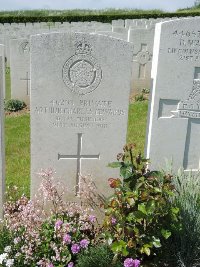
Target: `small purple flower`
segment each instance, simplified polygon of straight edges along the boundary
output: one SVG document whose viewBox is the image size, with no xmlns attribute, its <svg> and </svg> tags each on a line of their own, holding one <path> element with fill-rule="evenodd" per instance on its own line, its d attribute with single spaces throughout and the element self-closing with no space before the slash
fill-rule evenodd
<svg viewBox="0 0 200 267">
<path fill-rule="evenodd" d="M 96 216 L 94 215 L 89 215 L 89 221 L 92 223 L 94 223 L 96 219 Z"/>
<path fill-rule="evenodd" d="M 71 242 L 71 236 L 69 234 L 65 234 L 67 235 L 64 235 L 63 240 L 66 244 L 70 244 Z"/>
<path fill-rule="evenodd" d="M 90 240 L 84 239 L 80 241 L 80 244 L 81 248 L 87 248 L 90 242 L 88 241 Z"/>
<path fill-rule="evenodd" d="M 80 246 L 77 244 L 73 244 L 71 248 L 72 253 L 74 254 L 78 254 L 80 250 Z"/>
<path fill-rule="evenodd" d="M 63 223 L 61 220 L 57 220 L 55 223 L 55 228 L 58 229 L 60 228 Z"/>
<path fill-rule="evenodd" d="M 54 267 L 54 266 L 51 262 L 50 264 L 49 262 L 48 267 Z"/>
<path fill-rule="evenodd" d="M 125 259 L 124 263 L 124 267 L 139 267 L 140 265 L 140 261 L 136 259 L 134 261 L 132 258 L 129 258 Z"/>
<path fill-rule="evenodd" d="M 114 217 L 112 217 L 111 220 L 111 224 L 114 225 L 117 223 L 117 219 Z"/>
<path fill-rule="evenodd" d="M 69 267 L 74 267 L 74 263 L 72 262 L 71 262 L 66 266 Z"/>
</svg>

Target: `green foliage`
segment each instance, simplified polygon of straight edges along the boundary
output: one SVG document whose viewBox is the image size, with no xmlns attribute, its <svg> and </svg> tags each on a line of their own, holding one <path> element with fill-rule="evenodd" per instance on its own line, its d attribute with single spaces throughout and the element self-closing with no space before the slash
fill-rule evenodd
<svg viewBox="0 0 200 267">
<path fill-rule="evenodd" d="M 1 255 L 4 251 L 4 249 L 5 247 L 10 245 L 12 238 L 12 236 L 9 230 L 2 224 L 0 226 L 0 253 Z"/>
<path fill-rule="evenodd" d="M 15 11 L 4 11 L 0 12 L 0 23 L 22 23 L 33 22 L 31 23 L 38 22 L 62 22 L 69 21 L 67 22 L 90 21 L 96 21 L 100 22 L 109 23 L 113 20 L 124 19 L 131 19 L 154 18 L 175 17 L 198 16 L 199 12 L 198 10 L 190 11 L 185 10 L 178 12 L 170 13 L 164 12 L 161 10 L 150 10 L 126 9 L 122 10 L 118 9 L 119 10 L 113 9 L 109 9 L 105 10 L 97 10 L 93 11 L 89 10 L 66 10 L 62 11 L 54 10 L 56 11 L 49 10 Z"/>
<path fill-rule="evenodd" d="M 5 111 L 14 112 L 21 110 L 25 107 L 26 107 L 26 105 L 23 101 L 15 99 L 11 99 L 9 100 L 5 100 L 5 108 L 4 106 Z"/>
<path fill-rule="evenodd" d="M 99 245 L 101 246 L 92 247 L 82 253 L 78 256 L 76 267 L 118 267 L 122 267 L 122 264 L 118 261 L 114 263 L 113 261 L 113 257 L 114 257 L 113 253 L 108 246 L 103 245 Z"/>
<path fill-rule="evenodd" d="M 142 91 L 143 94 L 149 94 L 150 93 L 150 89 L 146 88 L 143 88 Z"/>
<path fill-rule="evenodd" d="M 109 181 L 110 187 L 114 189 L 114 195 L 109 199 L 105 209 L 105 219 L 104 223 L 105 231 L 105 236 L 111 246 L 114 253 L 119 254 L 125 257 L 129 255 L 135 258 L 144 258 L 153 254 L 161 245 L 162 240 L 164 240 L 170 237 L 171 233 L 168 229 L 168 225 L 171 221 L 176 220 L 178 210 L 169 202 L 169 198 L 173 195 L 174 188 L 171 181 L 172 176 L 157 172 L 150 172 L 146 167 L 147 160 L 143 159 L 141 154 L 135 156 L 133 152 L 135 147 L 133 144 L 124 146 L 123 152 L 117 155 L 118 162 L 110 163 L 109 166 L 115 168 L 120 168 L 120 176 L 122 177 L 122 181 L 118 178 L 110 178 Z"/>
<path fill-rule="evenodd" d="M 185 266 L 185 267 L 200 266 L 200 173 L 194 174 L 191 173 L 187 174 L 183 171 L 179 171 L 178 175 L 174 176 L 173 182 L 175 186 L 176 192 L 173 198 L 173 202 L 178 208 L 180 212 L 179 216 L 179 220 L 175 223 L 173 228 L 171 229 L 172 233 L 172 240 L 169 245 L 168 250 L 170 250 L 171 254 L 170 256 L 175 256 L 176 266 L 180 267 Z"/>
<path fill-rule="evenodd" d="M 144 101 L 145 99 L 144 94 L 142 93 L 138 94 L 135 96 L 135 101 Z"/>
</svg>

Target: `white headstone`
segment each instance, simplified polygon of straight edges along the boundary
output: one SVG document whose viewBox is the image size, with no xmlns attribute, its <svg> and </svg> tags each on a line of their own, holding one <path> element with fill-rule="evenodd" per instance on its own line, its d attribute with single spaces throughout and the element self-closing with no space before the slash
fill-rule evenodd
<svg viewBox="0 0 200 267">
<path fill-rule="evenodd" d="M 24 101 L 28 106 L 30 102 L 30 48 L 29 39 L 12 39 L 14 40 L 10 40 L 10 58 L 11 86 L 11 98 L 14 99 L 18 99 Z"/>
<path fill-rule="evenodd" d="M 160 166 L 165 167 L 165 158 L 169 160 L 172 158 L 173 162 L 173 166 L 175 170 L 182 166 L 186 170 L 199 170 L 200 168 L 200 84 L 200 38 L 199 27 L 200 19 L 183 19 L 160 23 L 156 25 L 154 47 L 154 55 L 152 69 L 153 84 L 149 119 L 146 153 L 147 157 L 150 158 L 152 168 L 156 168 Z"/>
<path fill-rule="evenodd" d="M 4 218 L 3 217 L 3 208 L 5 189 L 5 156 L 4 137 L 4 98 L 3 94 L 5 86 L 5 69 L 4 50 L 4 46 L 2 45 L 0 45 L 0 141 L 1 139 L 0 144 L 0 219 Z"/>
<path fill-rule="evenodd" d="M 32 36 L 31 43 L 31 193 L 33 197 L 41 181 L 37 174 L 41 168 L 54 168 L 63 183 L 70 189 L 68 197 L 73 198 L 78 190 L 79 174 L 85 175 L 91 174 L 100 191 L 104 194 L 108 194 L 107 178 L 119 176 L 118 170 L 106 167 L 108 163 L 114 160 L 126 141 L 126 135 L 128 111 L 131 72 L 133 48 L 131 44 L 118 39 L 96 34 L 70 33 L 55 33 Z"/>
<path fill-rule="evenodd" d="M 151 83 L 151 73 L 152 57 L 153 51 L 154 33 L 155 29 L 134 29 L 130 28 L 129 31 L 129 36 L 128 40 L 133 43 L 134 47 L 133 69 L 132 75 L 131 88 L 131 94 L 133 95 L 139 93 L 144 88 L 150 89 Z"/>
</svg>

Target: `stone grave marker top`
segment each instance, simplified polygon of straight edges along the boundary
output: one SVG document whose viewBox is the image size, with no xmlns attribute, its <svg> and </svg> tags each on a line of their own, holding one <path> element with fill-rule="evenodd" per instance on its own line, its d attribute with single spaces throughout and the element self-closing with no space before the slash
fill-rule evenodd
<svg viewBox="0 0 200 267">
<path fill-rule="evenodd" d="M 146 151 L 147 158 L 150 158 L 152 168 L 156 168 L 160 166 L 164 167 L 165 162 L 165 158 L 173 161 L 173 166 L 175 170 L 181 167 L 187 170 L 200 170 L 200 108 L 199 104 L 200 100 L 200 38 L 199 27 L 200 19 L 181 19 L 170 21 L 157 24 L 155 29 L 154 52 L 152 70 L 153 85 L 152 90 L 151 105 L 149 111 L 149 120 Z"/>
<path fill-rule="evenodd" d="M 68 32 L 37 35 L 31 37 L 31 162 L 31 194 L 34 195 L 41 181 L 37 174 L 39 170 L 51 167 L 55 169 L 63 184 L 67 185 L 70 189 L 68 197 L 73 199 L 79 188 L 79 175 L 91 174 L 97 186 L 102 193 L 107 194 L 109 190 L 107 183 L 109 177 L 118 177 L 118 170 L 106 167 L 109 162 L 113 161 L 121 150 L 126 141 L 127 118 L 133 49 L 132 45 L 121 40 L 97 34 L 75 33 Z"/>
</svg>

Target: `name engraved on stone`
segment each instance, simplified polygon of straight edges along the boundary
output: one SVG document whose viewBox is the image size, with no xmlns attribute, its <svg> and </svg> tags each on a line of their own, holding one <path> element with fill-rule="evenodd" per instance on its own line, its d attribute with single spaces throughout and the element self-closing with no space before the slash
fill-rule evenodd
<svg viewBox="0 0 200 267">
<path fill-rule="evenodd" d="M 30 73 L 26 72 L 26 77 L 24 78 L 20 78 L 20 80 L 26 81 L 27 86 L 26 87 L 26 94 L 29 95 L 29 82 L 30 84 L 29 80 L 30 82 L 29 74 Z"/>
<path fill-rule="evenodd" d="M 21 43 L 19 47 L 19 50 L 20 54 L 29 53 L 30 51 L 30 45 L 28 41 L 25 41 Z"/>
<path fill-rule="evenodd" d="M 110 124 L 109 119 L 114 117 L 125 116 L 126 112 L 122 109 L 113 107 L 112 101 L 108 100 L 94 100 L 80 99 L 76 106 L 72 99 L 54 99 L 49 101 L 50 105 L 44 106 L 35 106 L 35 114 L 40 115 L 51 115 L 52 117 L 51 125 L 57 128 L 61 127 L 76 128 L 80 127 L 81 128 L 108 128 Z"/>
<path fill-rule="evenodd" d="M 92 51 L 91 45 L 83 39 L 83 40 L 76 43 L 76 50 L 75 55 L 68 59 L 64 65 L 62 70 L 63 80 L 67 87 L 73 92 L 80 95 L 85 95 L 90 93 L 96 89 L 99 85 L 101 81 L 102 77 L 102 71 L 100 66 L 95 58 L 91 55 Z"/>
<path fill-rule="evenodd" d="M 173 38 L 177 38 L 177 47 L 169 47 L 168 50 L 168 54 L 171 54 L 178 55 L 178 60 L 187 61 L 199 61 L 200 59 L 200 31 L 181 31 L 175 30 L 172 34 Z"/>
<path fill-rule="evenodd" d="M 82 133 L 78 133 L 78 141 L 77 150 L 77 154 L 71 155 L 62 155 L 58 153 L 58 160 L 65 159 L 76 159 L 77 161 L 76 179 L 76 195 L 78 194 L 79 190 L 79 182 L 80 184 L 79 178 L 81 174 L 81 160 L 83 159 L 87 160 L 98 159 L 99 161 L 100 157 L 100 154 L 92 155 L 83 155 L 81 154 L 82 150 Z"/>
</svg>

